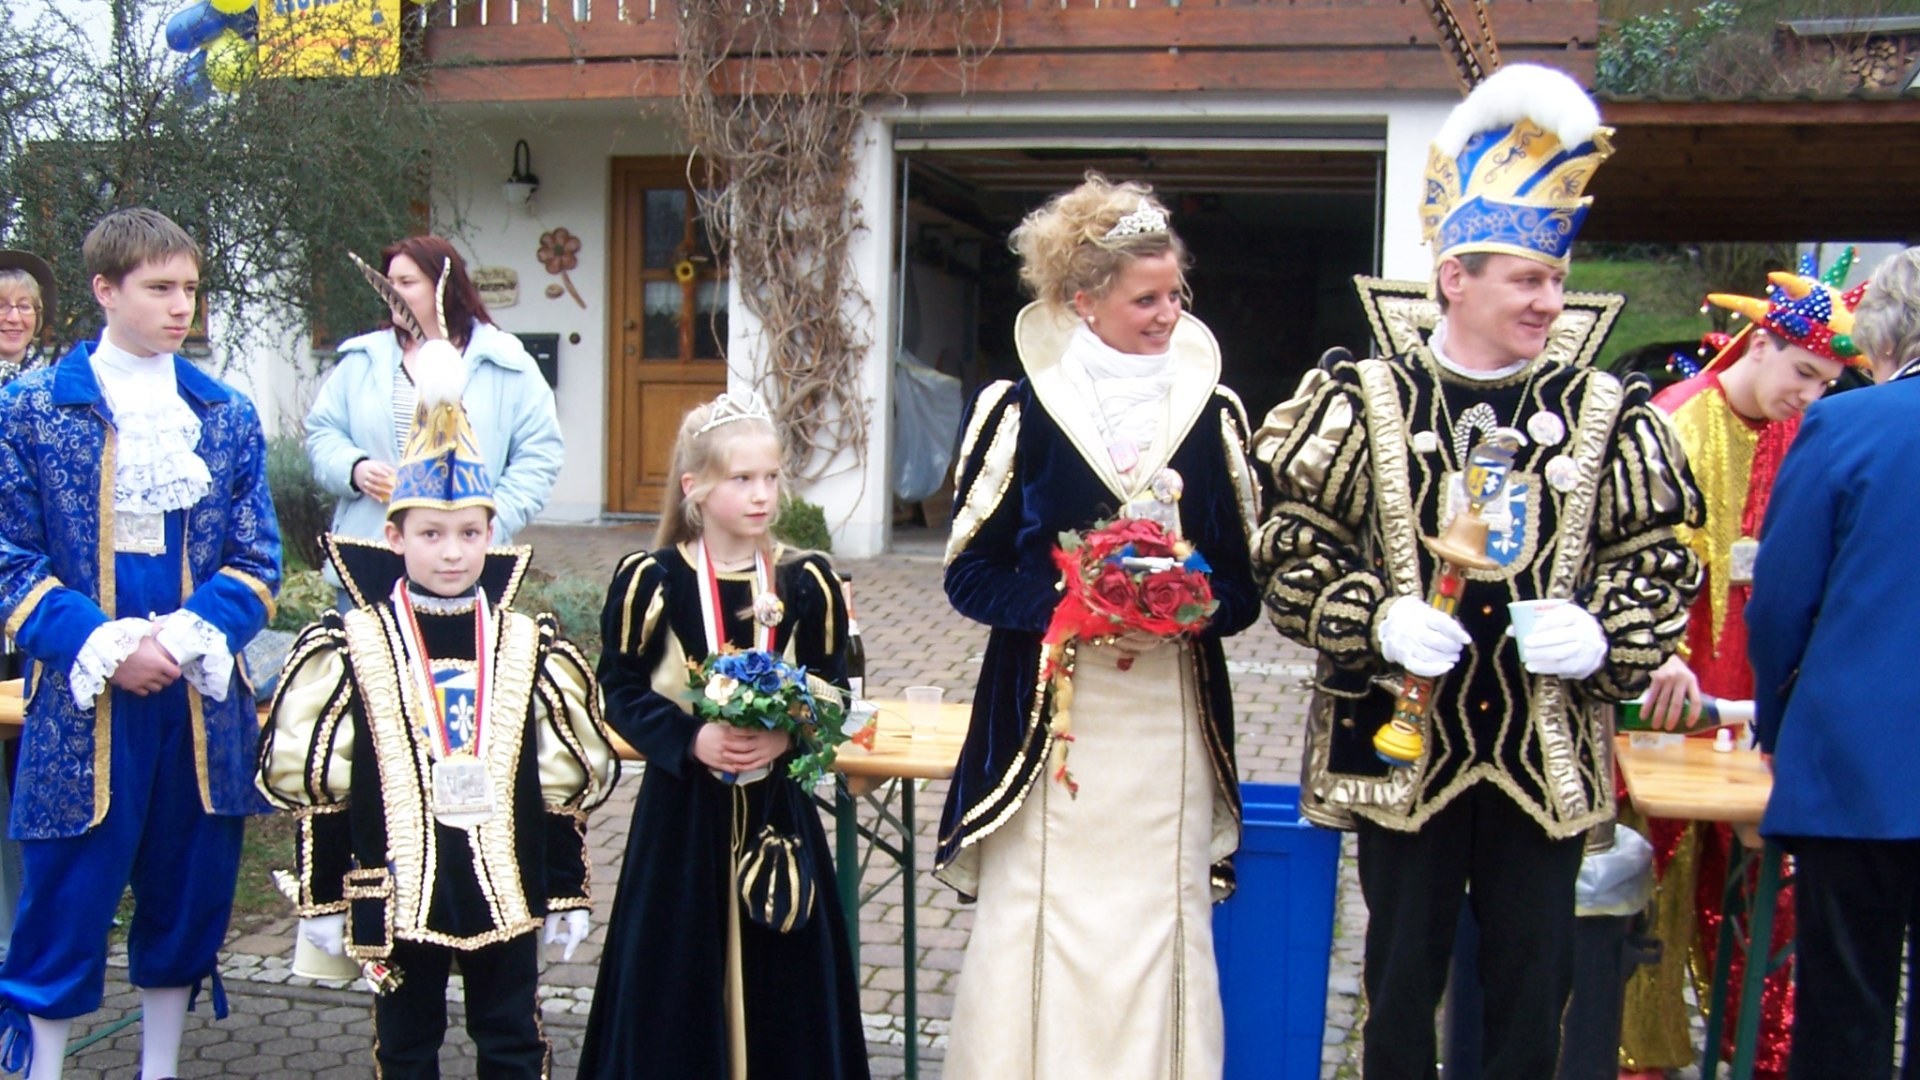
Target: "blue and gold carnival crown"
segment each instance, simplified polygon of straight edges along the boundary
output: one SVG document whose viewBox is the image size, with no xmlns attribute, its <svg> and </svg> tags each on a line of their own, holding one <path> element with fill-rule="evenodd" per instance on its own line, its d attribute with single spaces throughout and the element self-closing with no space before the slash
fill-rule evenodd
<svg viewBox="0 0 1920 1080">
<path fill-rule="evenodd" d="M 414 360 L 417 403 L 413 427 L 398 465 L 387 517 L 411 508 L 456 510 L 480 505 L 494 511 L 493 484 L 462 402 L 466 364 L 461 354 L 447 338 L 443 289 L 450 274 L 444 269 L 436 285 L 435 311 L 440 337 L 424 340 Z"/>
<path fill-rule="evenodd" d="M 1601 125 L 1596 105 L 1578 83 L 1560 71 L 1536 65 L 1518 64 L 1504 67 L 1477 86 L 1449 116 L 1430 148 L 1421 214 L 1422 238 L 1433 246 L 1434 260 L 1475 252 L 1510 254 L 1565 268 L 1574 239 L 1592 202 L 1582 194 L 1597 167 L 1612 153 L 1610 129 Z"/>
</svg>

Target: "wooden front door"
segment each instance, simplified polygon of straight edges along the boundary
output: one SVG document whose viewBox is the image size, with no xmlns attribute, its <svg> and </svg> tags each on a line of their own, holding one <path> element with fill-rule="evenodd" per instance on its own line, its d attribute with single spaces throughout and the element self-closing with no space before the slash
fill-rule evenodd
<svg viewBox="0 0 1920 1080">
<path fill-rule="evenodd" d="M 724 269 L 711 250 L 697 212 L 685 158 L 614 158 L 612 166 L 610 241 L 611 275 L 607 510 L 613 513 L 656 513 L 660 510 L 679 421 L 689 409 L 726 389 L 726 367 L 722 356 L 727 334 L 727 286 Z"/>
</svg>

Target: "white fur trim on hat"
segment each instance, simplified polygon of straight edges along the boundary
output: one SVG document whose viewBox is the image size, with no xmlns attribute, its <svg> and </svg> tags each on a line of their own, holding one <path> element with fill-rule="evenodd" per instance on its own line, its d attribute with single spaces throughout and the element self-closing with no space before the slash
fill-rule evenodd
<svg viewBox="0 0 1920 1080">
<path fill-rule="evenodd" d="M 1433 143 L 1449 159 L 1460 154 L 1469 139 L 1480 132 L 1507 128 L 1526 118 L 1556 135 L 1563 146 L 1571 148 L 1589 140 L 1601 124 L 1598 108 L 1585 90 L 1566 73 L 1530 63 L 1505 66 L 1477 86 L 1461 104 L 1453 109 Z"/>
</svg>

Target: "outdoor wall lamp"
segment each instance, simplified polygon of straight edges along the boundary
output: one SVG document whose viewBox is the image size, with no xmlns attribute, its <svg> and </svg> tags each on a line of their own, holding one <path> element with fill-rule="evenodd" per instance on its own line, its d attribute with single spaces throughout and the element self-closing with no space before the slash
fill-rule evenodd
<svg viewBox="0 0 1920 1080">
<path fill-rule="evenodd" d="M 502 186 L 503 197 L 511 207 L 528 208 L 539 185 L 539 179 L 531 170 L 531 151 L 527 142 L 523 139 L 516 141 L 513 153 L 512 172 Z"/>
</svg>

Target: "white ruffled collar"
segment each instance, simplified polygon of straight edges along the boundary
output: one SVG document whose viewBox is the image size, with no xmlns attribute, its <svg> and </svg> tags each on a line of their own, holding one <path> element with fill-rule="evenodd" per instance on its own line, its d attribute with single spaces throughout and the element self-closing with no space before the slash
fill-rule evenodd
<svg viewBox="0 0 1920 1080">
<path fill-rule="evenodd" d="M 114 496 L 115 512 L 132 514 L 161 513 L 191 506 L 205 496 L 211 485 L 210 471 L 196 451 L 201 431 L 200 419 L 179 393 L 172 354 L 140 357 L 114 344 L 104 334 L 91 356 L 94 372 L 113 415 L 116 434 Z"/>
</svg>

